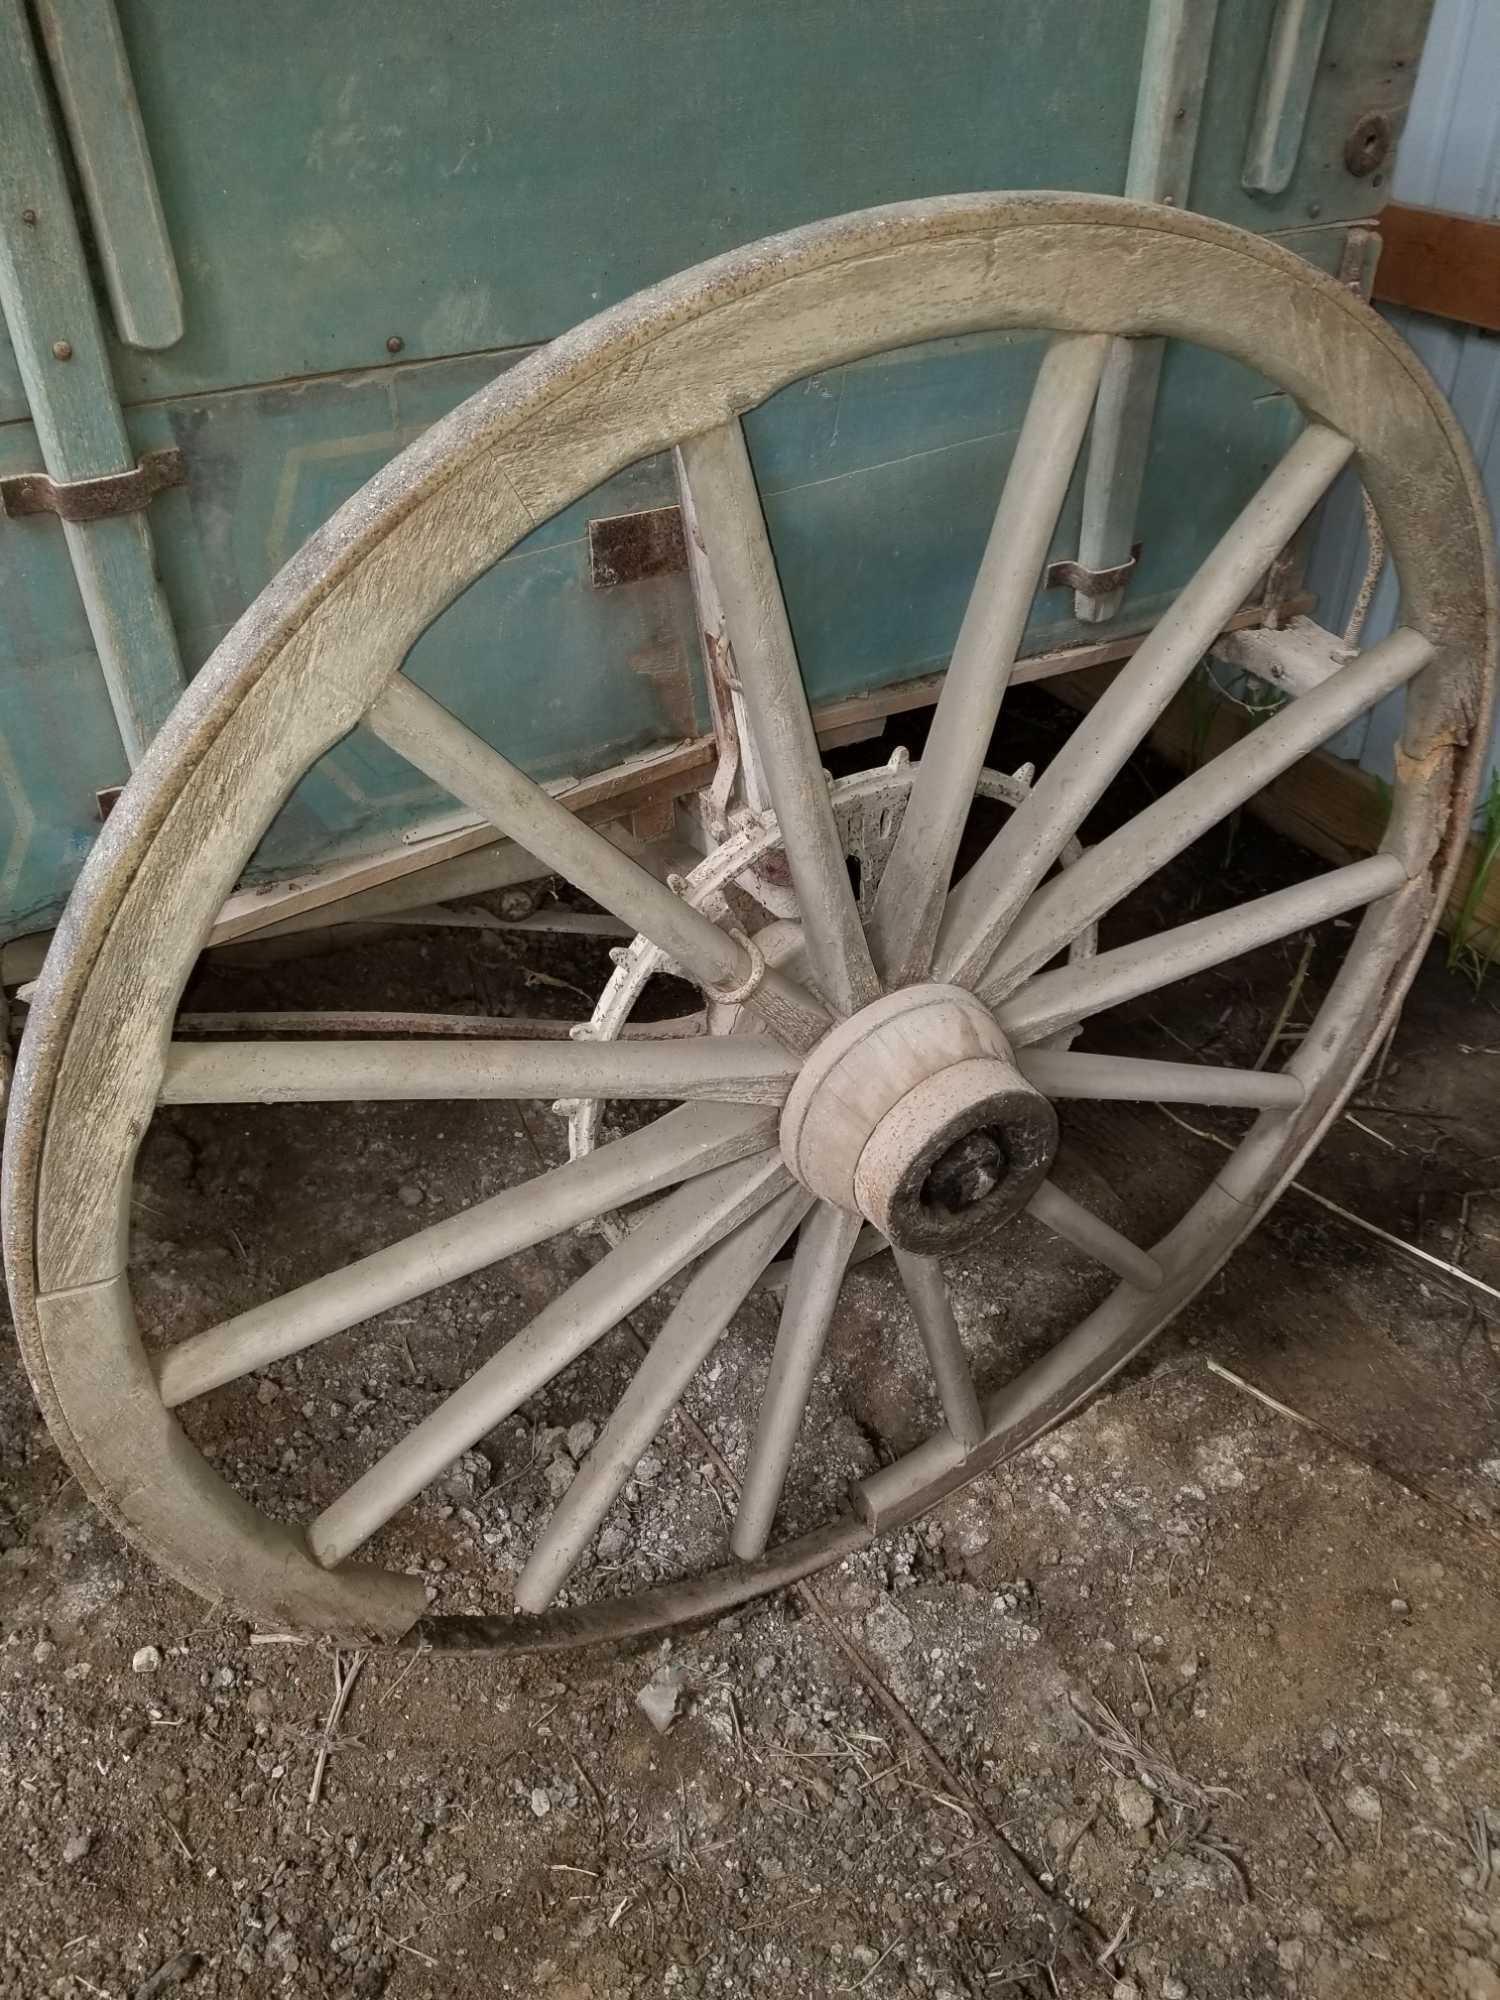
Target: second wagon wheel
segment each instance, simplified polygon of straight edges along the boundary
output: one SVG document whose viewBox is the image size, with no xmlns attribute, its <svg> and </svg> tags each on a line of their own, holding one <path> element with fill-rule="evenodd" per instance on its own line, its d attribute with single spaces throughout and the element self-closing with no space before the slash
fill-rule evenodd
<svg viewBox="0 0 1500 2000">
<path fill-rule="evenodd" d="M 1492 672 L 1493 598 L 1482 506 L 1466 448 L 1433 385 L 1398 338 L 1349 293 L 1270 243 L 1198 218 L 1091 197 L 986 195 L 917 202 L 808 227 L 687 273 L 554 342 L 457 410 L 346 505 L 250 609 L 194 684 L 110 819 L 51 951 L 24 1045 L 6 1145 L 6 1257 L 28 1365 L 53 1431 L 89 1493 L 176 1577 L 257 1617 L 342 1634 L 542 1646 L 641 1631 L 721 1610 L 856 1549 L 1035 1437 L 1099 1387 L 1205 1284 L 1327 1126 L 1391 1019 L 1432 928 L 1468 819 Z M 556 1044 L 174 1044 L 173 1014 L 204 937 L 274 813 L 307 768 L 358 721 L 640 934 L 588 1038 Z M 687 880 L 666 886 L 566 810 L 405 676 L 402 661 L 429 622 L 518 539 L 633 460 L 678 445 L 773 809 Z M 993 328 L 1038 329 L 1051 337 L 920 763 L 827 783 L 738 420 L 787 382 L 877 351 Z M 159 1103 L 407 1095 L 675 1101 L 538 1178 L 168 1347 L 144 1339 L 131 1298 L 128 1217 L 135 1150 Z M 1192 580 L 1031 784 L 981 769 L 1112 337 L 1172 336 L 1244 361 L 1296 399 L 1306 426 Z M 592 1217 L 625 1210 L 614 1246 L 338 1494 L 310 1493 L 300 1519 L 266 1519 L 196 1450 L 174 1412 L 198 1397 Z M 1381 519 L 1402 586 L 1402 623 L 1088 849 L 1076 847 L 1085 817 L 1341 468 L 1353 461 Z M 623 1317 L 668 1288 L 662 1328 L 493 1619 L 429 1617 L 421 1580 L 358 1559 L 410 1501 Z M 1407 714 L 1390 819 L 1379 853 L 1173 929 L 1090 955 L 1094 921 L 1287 766 L 1402 686 Z M 790 1274 L 722 1561 L 695 1575 L 613 1595 L 576 1571 L 615 1496 L 739 1306 L 795 1235 Z M 894 1248 L 945 1421 L 809 1530 L 778 1539 L 780 1505 L 834 1304 L 863 1230 Z M 1330 992 L 1284 1069 L 1246 1072 L 1088 1052 L 1101 1011 L 1343 913 L 1361 913 Z M 1050 1179 L 1062 1105 L 1087 1096 L 1244 1106 L 1254 1117 L 1216 1175 L 1158 1242 L 1132 1242 Z M 973 1382 L 945 1282 L 945 1260 L 1012 1226 L 1022 1210 L 1117 1279 L 1098 1304 L 1011 1380 Z M 613 1034 L 645 960 L 695 980 L 728 1033 L 653 1042 Z M 723 882 L 774 849 L 794 912 L 727 920 Z M 955 870 L 976 790 L 1007 807 L 986 850 Z"/>
</svg>

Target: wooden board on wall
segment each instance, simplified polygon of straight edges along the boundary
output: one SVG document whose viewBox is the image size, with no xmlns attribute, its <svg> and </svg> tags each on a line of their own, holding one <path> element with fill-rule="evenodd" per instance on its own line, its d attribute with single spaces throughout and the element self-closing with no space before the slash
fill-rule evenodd
<svg viewBox="0 0 1500 2000">
<path fill-rule="evenodd" d="M 1500 331 L 1500 220 L 1392 203 L 1383 210 L 1380 221 L 1382 248 L 1373 286 L 1376 301 L 1428 313 L 1491 331 Z"/>
</svg>

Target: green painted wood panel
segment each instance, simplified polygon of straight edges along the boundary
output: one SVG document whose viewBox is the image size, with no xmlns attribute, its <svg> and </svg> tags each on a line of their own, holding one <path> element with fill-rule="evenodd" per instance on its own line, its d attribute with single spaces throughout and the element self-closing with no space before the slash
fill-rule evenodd
<svg viewBox="0 0 1500 2000">
<path fill-rule="evenodd" d="M 819 701 L 934 671 L 946 660 L 1024 409 L 1039 350 L 1034 338 L 988 335 L 875 357 L 790 386 L 746 422 L 806 676 Z M 587 519 L 671 502 L 675 494 L 669 464 L 653 458 L 539 528 L 430 627 L 409 660 L 416 678 L 541 778 L 584 772 L 706 724 L 688 591 L 677 577 L 598 593 L 588 580 Z M 179 444 L 195 471 L 190 486 L 160 495 L 151 510 L 164 587 L 190 670 L 199 666 L 250 600 L 318 524 L 400 448 L 496 372 L 493 358 L 465 358 L 174 400 L 128 412 L 134 448 Z M 123 760 L 102 699 L 91 697 L 89 636 L 55 521 L 4 523 L 8 569 L 19 585 L 0 606 L 0 717 L 14 718 L 27 747 L 23 839 L 12 800 L 0 797 L 0 851 L 14 857 L 5 902 L 12 934 L 54 916 L 95 828 L 94 792 L 122 778 Z M 1249 371 L 1202 351 L 1171 349 L 1143 509 L 1146 551 L 1121 629 L 1147 621 L 1189 573 L 1287 440 L 1293 412 Z M 270 874 L 378 843 L 449 803 L 383 746 L 358 732 L 318 764 L 289 801 L 256 860 Z M 1028 649 L 1098 636 L 1072 620 L 1065 592 L 1039 597 Z M 0 470 L 23 469 L 34 446 L 25 426 L 0 426 Z M 1327 267 L 1336 258 L 1342 232 L 1319 228 L 1296 239 L 1303 252 Z M 1076 536 L 1076 491 L 1056 535 L 1061 554 Z"/>
<path fill-rule="evenodd" d="M 1011 186 L 1123 191 L 1148 0 L 631 0 L 447 0 L 437 9 L 388 0 L 309 8 L 297 0 L 225 8 L 190 0 L 119 0 L 120 19 L 185 294 L 186 337 L 160 355 L 116 351 L 126 401 L 376 365 L 395 336 L 411 358 L 507 348 L 543 340 L 655 279 L 763 234 L 847 209 L 924 194 Z M 1284 194 L 1253 198 L 1239 184 L 1274 0 L 1239 0 L 1220 9 L 1191 204 L 1256 229 L 1360 216 L 1381 205 L 1383 188 L 1344 169 L 1343 137 L 1367 109 L 1403 111 L 1428 12 L 1427 0 L 1339 0 L 1309 109 L 1309 137 Z M 25 411 L 0 400 L 0 420 Z"/>
<path fill-rule="evenodd" d="M 0 935 L 18 935 L 51 922 L 99 830 L 97 789 L 124 783 L 129 768 L 101 678 L 88 623 L 58 524 L 48 518 L 0 523 L 4 586 L 0 596 Z M 33 470 L 40 461 L 40 446 L 29 424 L 0 425 L 0 475 Z"/>
<path fill-rule="evenodd" d="M 192 483 L 154 501 L 149 519 L 184 663 L 192 671 L 305 536 L 400 447 L 528 347 L 655 279 L 773 229 L 874 202 L 986 185 L 1122 188 L 1148 0 L 772 0 L 750 9 L 721 0 L 576 0 L 568 7 L 472 0 L 421 10 L 402 0 L 310 9 L 282 0 L 234 10 L 183 0 L 117 0 L 184 297 L 185 338 L 158 354 L 110 349 L 133 448 L 181 444 Z M 1036 353 L 1028 342 L 991 338 L 880 358 L 790 388 L 748 425 L 796 631 L 815 698 L 878 687 L 942 665 L 1013 444 Z M 675 579 L 598 594 L 587 581 L 586 519 L 673 498 L 668 466 L 651 462 L 537 532 L 435 624 L 410 661 L 415 676 L 542 777 L 588 770 L 704 722 L 686 591 Z M 94 829 L 94 793 L 124 771 L 59 526 L 43 519 L 0 529 L 0 899 L 8 934 L 55 915 Z M 1239 183 L 1273 0 L 1220 7 L 1193 205 L 1283 233 L 1328 269 L 1343 238 L 1337 220 L 1370 212 L 1382 191 L 1344 171 L 1343 133 L 1368 108 L 1402 109 L 1427 9 L 1422 0 L 1338 0 L 1312 97 L 1307 141 L 1285 195 L 1258 202 Z M 1259 384 L 1207 356 L 1173 356 L 1142 517 L 1147 551 L 1128 613 L 1138 623 L 1178 587 L 1284 440 L 1290 413 Z M 257 861 L 280 871 L 384 840 L 443 802 L 386 750 L 356 733 L 298 787 Z M 33 470 L 38 457 L 9 347 L 0 339 L 0 469 Z M 1031 646 L 1083 636 L 1056 593 L 1039 600 Z M 1057 536 L 1061 553 L 1076 535 L 1076 496 Z"/>
<path fill-rule="evenodd" d="M 123 418 L 115 396 L 110 357 L 72 205 L 65 153 L 54 122 L 45 67 L 35 47 L 23 0 L 0 0 L 0 296 L 8 302 L 10 335 L 39 449 L 40 464 L 54 480 L 70 482 L 125 472 L 133 466 Z M 136 763 L 173 708 L 185 683 L 174 630 L 159 588 L 149 519 L 140 512 L 62 526 L 88 617 L 101 674 L 127 754 Z"/>
</svg>

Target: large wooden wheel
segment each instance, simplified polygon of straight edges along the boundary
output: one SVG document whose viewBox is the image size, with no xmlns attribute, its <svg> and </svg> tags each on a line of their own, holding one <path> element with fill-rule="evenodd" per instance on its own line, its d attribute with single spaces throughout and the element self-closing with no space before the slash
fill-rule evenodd
<svg viewBox="0 0 1500 2000">
<path fill-rule="evenodd" d="M 109 820 L 50 954 L 21 1055 L 5 1153 L 8 1272 L 30 1374 L 59 1443 L 91 1495 L 175 1576 L 258 1617 L 341 1634 L 542 1646 L 639 1631 L 722 1609 L 851 1551 L 1053 1425 L 1133 1355 L 1208 1279 L 1314 1145 L 1391 1018 L 1434 922 L 1469 812 L 1492 672 L 1493 600 L 1483 505 L 1463 441 L 1424 371 L 1390 329 L 1344 290 L 1272 244 L 1198 218 L 1096 197 L 987 195 L 911 203 L 811 226 L 686 273 L 555 342 L 461 407 L 345 506 L 250 609 L 190 690 Z M 654 954 L 699 984 L 734 1033 L 655 1043 L 595 1032 L 563 1044 L 173 1044 L 173 1013 L 210 924 L 277 808 L 312 762 L 359 721 L 640 934 L 627 960 Z M 754 833 L 784 854 L 796 907 L 764 933 L 718 920 L 710 882 L 665 885 L 574 817 L 403 675 L 404 656 L 433 618 L 522 535 L 632 461 L 675 444 L 719 591 L 772 808 Z M 848 792 L 825 781 L 738 417 L 791 380 L 878 350 L 990 328 L 1036 328 L 1052 336 L 920 764 L 904 773 L 876 878 L 851 887 Z M 404 1095 L 665 1100 L 677 1106 L 533 1181 L 160 1352 L 143 1343 L 130 1296 L 127 1217 L 135 1151 L 158 1103 Z M 951 879 L 987 747 L 1113 336 L 1196 341 L 1248 363 L 1297 399 L 1306 427 L 1212 554 L 960 879 Z M 595 1265 L 321 1512 L 294 1526 L 262 1518 L 195 1450 L 172 1412 L 188 1400 L 584 1220 L 631 1205 L 631 1224 Z M 1379 514 L 1401 579 L 1403 623 L 1089 850 L 1075 851 L 1082 820 L 1337 473 L 1353 460 Z M 351 1560 L 396 1512 L 640 1301 L 683 1281 L 652 1350 L 534 1550 L 507 1617 L 428 1619 L 420 1581 Z M 680 1582 L 560 1611 L 554 1601 L 627 1474 L 742 1301 L 796 1232 L 786 1300 L 724 1564 Z M 1302 755 L 1402 685 L 1407 719 L 1389 825 L 1379 854 L 1138 943 L 1066 954 L 1119 899 Z M 861 1482 L 849 1510 L 790 1543 L 774 1539 L 778 1505 L 843 1272 L 870 1228 L 894 1248 L 947 1419 L 930 1441 Z M 1358 910 L 1363 916 L 1311 1032 L 1276 1074 L 1104 1057 L 1069 1044 L 1106 1008 L 1317 922 Z M 1222 1170 L 1159 1242 L 1134 1243 L 1053 1186 L 1059 1103 L 1088 1095 L 1244 1105 L 1256 1115 Z M 979 1391 L 956 1330 L 941 1263 L 1025 1208 L 1119 1277 L 1106 1299 L 1013 1380 Z"/>
</svg>

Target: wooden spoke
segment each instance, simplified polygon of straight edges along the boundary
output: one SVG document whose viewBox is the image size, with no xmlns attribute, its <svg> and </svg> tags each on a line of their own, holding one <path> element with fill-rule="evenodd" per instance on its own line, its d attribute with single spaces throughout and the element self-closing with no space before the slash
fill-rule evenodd
<svg viewBox="0 0 1500 2000">
<path fill-rule="evenodd" d="M 610 1098 L 681 1101 L 694 1099 L 765 1104 L 781 1103 L 796 1071 L 797 1061 L 782 1044 L 768 1037 L 702 1036 L 689 1040 L 548 1042 L 379 1040 L 309 1043 L 254 1041 L 174 1042 L 168 1050 L 161 1102 L 176 1104 L 442 1099 Z"/>
<path fill-rule="evenodd" d="M 1163 1279 L 1162 1267 L 1156 1260 L 1050 1181 L 1043 1183 L 1027 1205 L 1027 1212 L 1058 1236 L 1135 1287 L 1148 1291 L 1158 1289 Z"/>
<path fill-rule="evenodd" d="M 1299 1079 L 1283 1072 L 1246 1070 L 1031 1047 L 1017 1051 L 1017 1065 L 1023 1075 L 1047 1096 L 1057 1100 L 1084 1099 L 1293 1109 L 1303 1101 L 1305 1090 Z"/>
<path fill-rule="evenodd" d="M 1098 1012 L 1190 976 L 1319 922 L 1392 894 L 1406 883 L 1406 871 L 1397 857 L 1381 853 L 1227 911 L 1115 949 L 1077 965 L 1066 965 L 1036 976 L 1001 1004 L 998 1013 L 999 1024 L 1014 1043 L 1033 1043 Z"/>
<path fill-rule="evenodd" d="M 774 1119 L 745 1108 L 694 1105 L 671 1111 L 641 1130 L 354 1262 L 168 1349 L 155 1361 L 162 1400 L 171 1407 L 275 1361 L 632 1200 L 760 1152 L 776 1142 Z"/>
<path fill-rule="evenodd" d="M 272 1010 L 180 1012 L 175 1023 L 179 1035 L 218 1037 L 250 1034 L 262 1038 L 304 1034 L 330 1039 L 358 1035 L 388 1039 L 455 1038 L 497 1041 L 567 1041 L 574 1038 L 574 1029 L 585 1024 L 552 1018 L 344 1009 L 309 1011 Z M 707 1015 L 703 1010 L 658 1021 L 627 1022 L 620 1033 L 624 1039 L 652 1041 L 692 1039 L 708 1034 Z"/>
<path fill-rule="evenodd" d="M 790 1178 L 777 1155 L 763 1153 L 721 1168 L 664 1198 L 637 1223 L 624 1241 L 556 1299 L 310 1524 L 307 1541 L 315 1559 L 327 1569 L 339 1564 L 453 1462 L 675 1274 L 785 1189 Z"/>
<path fill-rule="evenodd" d="M 861 1228 L 848 1261 L 848 1268 L 853 1268 L 870 1261 L 890 1248 L 887 1238 L 872 1225 L 867 1223 Z M 779 1256 L 767 1269 L 762 1288 L 767 1294 L 784 1299 L 789 1284 L 794 1260 L 791 1254 Z"/>
<path fill-rule="evenodd" d="M 947 1287 L 938 1260 L 897 1250 L 894 1257 L 933 1373 L 948 1430 L 957 1441 L 971 1447 L 983 1437 L 984 1422 L 974 1382 L 962 1344 Z"/>
<path fill-rule="evenodd" d="M 747 1460 L 731 1546 L 741 1559 L 757 1558 L 766 1546 L 851 1252 L 862 1225 L 859 1217 L 826 1203 L 818 1206 L 803 1226 L 796 1249 L 756 1434 Z"/>
<path fill-rule="evenodd" d="M 818 746 L 754 476 L 738 417 L 680 445 L 680 464 L 723 611 L 737 675 L 797 895 L 815 986 L 840 1013 L 850 1013 L 878 997 L 879 991 L 829 798 Z"/>
<path fill-rule="evenodd" d="M 978 983 L 992 1002 L 1015 987 L 1121 899 L 1298 760 L 1407 681 L 1433 658 L 1433 647 L 1420 634 L 1402 628 L 1372 648 L 1355 663 L 1343 667 L 1153 802 L 1114 834 L 1094 845 L 1073 865 L 1040 889 L 1021 915 Z"/>
<path fill-rule="evenodd" d="M 629 1478 L 641 1456 L 669 1418 L 697 1369 L 711 1352 L 762 1273 L 811 1206 L 812 1199 L 802 1188 L 788 1188 L 703 1258 L 570 1487 L 554 1509 L 516 1585 L 515 1604 L 525 1612 L 542 1612 L 568 1576 Z"/>
<path fill-rule="evenodd" d="M 650 939 L 705 988 L 739 988 L 755 976 L 755 962 L 743 946 L 549 794 L 400 673 L 391 680 L 367 713 L 367 725 L 387 744 L 502 831 L 521 841 L 529 852 Z M 810 997 L 776 971 L 767 971 L 746 999 L 768 1028 L 789 1046 L 805 1050 L 826 1026 L 826 1018 Z"/>
<path fill-rule="evenodd" d="M 956 885 L 943 914 L 935 955 L 937 977 L 973 986 L 1029 898 L 1107 787 L 1223 627 L 1352 454 L 1349 440 L 1318 424 L 1306 429 L 1100 700 L 1079 723 L 1022 805 L 1016 809 L 974 868 Z"/>
<path fill-rule="evenodd" d="M 1105 336 L 1071 335 L 1054 338 L 1043 358 L 976 580 L 965 611 L 895 847 L 885 867 L 872 914 L 871 939 L 878 969 L 888 985 L 908 984 L 926 974 L 965 821 L 1089 419 L 1110 342 Z"/>
</svg>

